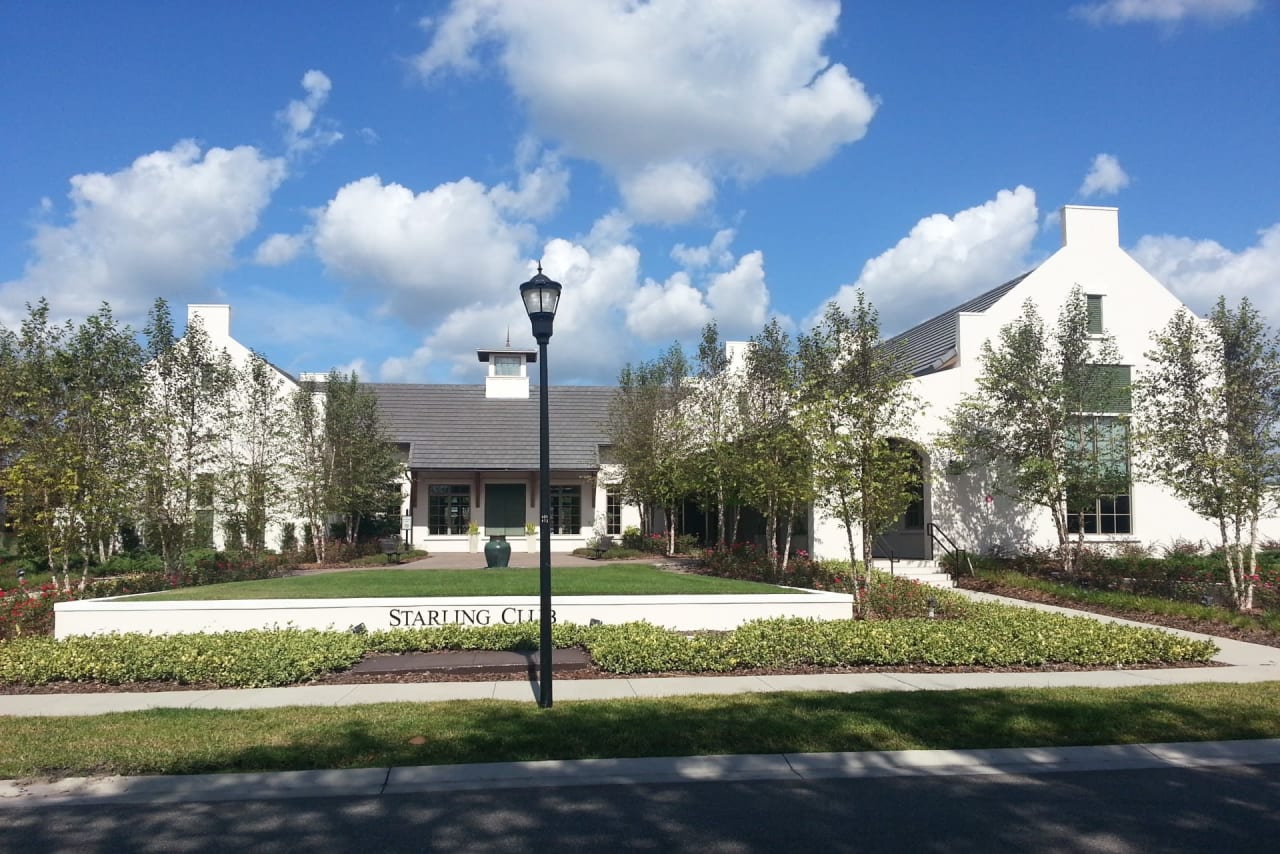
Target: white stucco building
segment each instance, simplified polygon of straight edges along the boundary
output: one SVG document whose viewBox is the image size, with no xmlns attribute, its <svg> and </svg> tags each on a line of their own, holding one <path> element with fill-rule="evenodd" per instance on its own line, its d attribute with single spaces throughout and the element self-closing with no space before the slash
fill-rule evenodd
<svg viewBox="0 0 1280 854">
<path fill-rule="evenodd" d="M 923 477 L 919 498 L 894 528 L 876 540 L 877 553 L 906 560 L 931 560 L 943 535 L 968 551 L 1016 551 L 1057 545 L 1057 536 L 1049 511 L 1002 498 L 984 471 L 951 474 L 934 462 L 936 442 L 951 406 L 976 388 L 982 346 L 1021 314 L 1024 301 L 1031 300 L 1049 328 L 1075 286 L 1087 294 L 1093 331 L 1114 341 L 1124 376 L 1137 377 L 1146 368 L 1152 334 L 1165 326 L 1182 303 L 1120 248 L 1117 208 L 1066 206 L 1062 212 L 1063 246 L 1037 267 L 889 339 L 907 358 L 915 393 L 927 404 L 906 440 L 918 449 Z M 505 535 L 516 549 L 537 547 L 525 526 L 537 525 L 543 513 L 538 504 L 538 402 L 528 374 L 538 352 L 504 347 L 477 351 L 477 384 L 371 384 L 392 437 L 400 446 L 409 472 L 403 486 L 403 530 L 414 545 L 436 553 L 477 550 L 490 535 Z M 614 387 L 551 386 L 551 502 L 552 550 L 563 553 L 584 545 L 596 532 L 616 536 L 641 522 L 638 508 L 624 503 L 616 486 L 620 473 L 608 463 L 608 413 Z M 1159 486 L 1131 477 L 1128 491 L 1099 497 L 1085 524 L 1085 542 L 1101 546 L 1120 543 L 1167 544 L 1176 539 L 1216 541 L 1216 529 Z M 847 558 L 847 540 L 841 524 L 813 510 L 791 543 L 820 557 Z M 251 352 L 231 337 L 228 305 L 189 306 L 189 317 L 200 317 L 215 347 L 224 347 L 241 366 Z M 1096 415 L 1123 443 L 1128 404 L 1117 403 L 1117 411 Z M 686 504 L 681 532 L 708 530 L 708 512 Z M 728 342 L 730 360 L 741 368 L 748 344 Z M 1280 521 L 1271 518 L 1262 525 L 1262 538 L 1280 538 Z M 298 383 L 281 371 L 287 393 Z"/>
<path fill-rule="evenodd" d="M 1048 510 L 1013 503 L 997 494 L 985 472 L 950 474 L 934 461 L 935 438 L 943 431 L 946 414 L 961 397 L 976 390 L 981 347 L 1021 313 L 1024 301 L 1031 300 L 1049 328 L 1075 286 L 1088 296 L 1092 331 L 1113 338 L 1122 364 L 1134 378 L 1150 366 L 1145 357 L 1153 334 L 1164 327 L 1183 303 L 1120 248 L 1118 214 L 1116 208 L 1067 206 L 1062 211 L 1063 246 L 1038 267 L 890 339 L 886 344 L 901 347 L 910 361 L 913 390 L 927 404 L 908 439 L 917 444 L 924 474 L 922 494 L 898 525 L 875 544 L 879 553 L 905 559 L 930 559 L 936 554 L 933 533 L 940 530 L 968 551 L 1007 550 L 1057 546 L 1057 535 Z M 1085 542 L 1100 546 L 1119 543 L 1167 544 L 1176 539 L 1218 541 L 1216 528 L 1158 485 L 1131 477 L 1128 493 L 1100 496 L 1086 525 Z M 814 554 L 843 556 L 847 549 L 843 528 L 832 519 L 816 518 Z M 1280 536 L 1280 523 L 1271 518 L 1263 526 L 1263 535 Z M 1114 413 L 1116 430 L 1122 431 L 1128 405 L 1120 405 Z"/>
</svg>

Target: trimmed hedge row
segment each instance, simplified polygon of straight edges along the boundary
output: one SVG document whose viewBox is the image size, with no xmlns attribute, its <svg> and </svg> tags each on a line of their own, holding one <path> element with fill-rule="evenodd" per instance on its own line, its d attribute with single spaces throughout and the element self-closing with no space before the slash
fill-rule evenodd
<svg viewBox="0 0 1280 854">
<path fill-rule="evenodd" d="M 1218 649 L 1212 642 L 1187 639 L 1155 629 L 1132 627 L 1002 605 L 979 605 L 961 620 L 825 621 L 778 619 L 750 622 L 731 632 L 687 635 L 644 623 L 592 626 L 557 624 L 552 631 L 556 647 L 584 646 L 601 669 L 626 674 L 665 672 L 725 672 L 754 668 L 935 665 L 940 666 L 1038 666 L 1050 664 L 1117 666 L 1209 661 Z M 0 681 L 30 685 L 66 681 L 210 683 L 227 687 L 264 687 L 294 684 L 353 666 L 367 652 L 397 653 L 451 649 L 535 649 L 539 642 L 536 622 L 508 626 L 401 629 L 358 635 L 346 632 L 291 629 L 162 636 L 132 634 L 77 637 L 57 642 L 48 638 L 18 639 L 0 647 Z"/>
</svg>

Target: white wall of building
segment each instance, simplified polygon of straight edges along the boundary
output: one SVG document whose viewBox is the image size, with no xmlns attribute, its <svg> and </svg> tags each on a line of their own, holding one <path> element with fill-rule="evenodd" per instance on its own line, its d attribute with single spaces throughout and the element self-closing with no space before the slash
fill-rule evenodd
<svg viewBox="0 0 1280 854">
<path fill-rule="evenodd" d="M 1086 294 L 1102 296 L 1104 332 L 1112 337 L 1124 364 L 1131 365 L 1134 379 L 1151 366 L 1145 356 L 1152 338 L 1183 304 L 1120 247 L 1117 208 L 1066 206 L 1062 218 L 1064 246 L 984 312 L 960 314 L 957 325 L 957 366 L 912 380 L 913 391 L 927 404 L 909 439 L 917 441 L 928 451 L 934 448 L 948 412 L 966 394 L 975 391 L 983 342 L 994 340 L 1000 329 L 1017 319 L 1026 300 L 1031 299 L 1050 331 L 1073 287 L 1078 286 Z M 950 477 L 936 464 L 931 469 L 926 518 L 938 524 L 965 548 L 980 550 L 996 547 L 1015 550 L 1057 546 L 1057 536 L 1048 510 L 1018 505 L 997 494 L 985 472 Z M 1140 480 L 1136 474 L 1131 488 L 1132 534 L 1086 535 L 1085 541 L 1100 546 L 1124 542 L 1161 545 L 1180 539 L 1217 542 L 1215 525 L 1200 517 L 1158 485 Z M 814 552 L 826 557 L 845 557 L 848 549 L 843 528 L 833 519 L 818 518 Z M 1272 518 L 1263 525 L 1264 536 L 1280 537 L 1280 522 Z"/>
</svg>

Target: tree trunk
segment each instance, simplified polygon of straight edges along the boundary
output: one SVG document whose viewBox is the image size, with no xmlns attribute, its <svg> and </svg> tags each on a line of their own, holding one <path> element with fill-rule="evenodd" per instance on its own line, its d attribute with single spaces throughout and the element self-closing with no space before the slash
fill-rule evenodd
<svg viewBox="0 0 1280 854">
<path fill-rule="evenodd" d="M 716 501 L 717 503 L 717 519 L 716 546 L 726 543 L 726 511 L 724 498 L 725 494 L 722 485 L 718 485 Z"/>
<path fill-rule="evenodd" d="M 792 525 L 795 509 L 795 502 L 794 499 L 790 502 L 788 511 L 785 518 L 786 533 L 779 566 L 779 571 L 785 573 L 789 559 L 793 525 Z"/>
</svg>

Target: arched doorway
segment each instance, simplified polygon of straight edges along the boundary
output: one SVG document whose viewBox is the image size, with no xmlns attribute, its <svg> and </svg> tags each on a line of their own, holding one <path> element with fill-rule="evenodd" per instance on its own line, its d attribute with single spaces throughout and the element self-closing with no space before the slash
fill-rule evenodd
<svg viewBox="0 0 1280 854">
<path fill-rule="evenodd" d="M 912 500 L 904 512 L 889 529 L 881 533 L 873 543 L 872 553 L 875 558 L 891 558 L 903 560 L 931 560 L 933 556 L 932 540 L 928 533 L 928 524 L 930 520 L 929 481 L 929 458 L 916 444 L 901 440 L 889 440 L 895 444 L 908 447 L 911 451 L 915 473 Z"/>
</svg>

